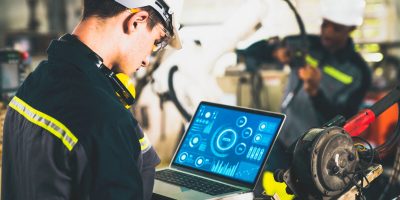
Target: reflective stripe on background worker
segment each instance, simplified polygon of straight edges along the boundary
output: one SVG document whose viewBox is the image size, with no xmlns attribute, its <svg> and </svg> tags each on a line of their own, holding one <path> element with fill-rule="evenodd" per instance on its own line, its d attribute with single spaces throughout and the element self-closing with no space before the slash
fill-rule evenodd
<svg viewBox="0 0 400 200">
<path fill-rule="evenodd" d="M 309 46 L 306 58 L 306 66 L 298 68 L 292 68 L 285 94 L 286 97 L 302 80 L 302 87 L 286 108 L 282 110 L 287 116 L 286 121 L 280 134 L 278 142 L 276 142 L 269 158 L 268 162 L 273 164 L 267 166 L 264 176 L 263 184 L 267 195 L 272 195 L 276 193 L 285 193 L 285 187 L 273 180 L 270 175 L 274 170 L 282 168 L 288 168 L 291 160 L 291 156 L 289 147 L 294 144 L 298 138 L 311 128 L 315 127 L 319 127 L 330 119 L 339 114 L 348 118 L 357 113 L 362 101 L 371 85 L 371 73 L 367 65 L 359 53 L 355 52 L 353 41 L 349 34 L 358 26 L 362 24 L 365 4 L 365 0 L 321 0 L 321 11 L 323 19 L 320 36 L 312 35 L 307 36 Z M 287 54 L 278 54 L 277 50 L 281 51 L 286 46 L 284 45 L 277 47 L 264 44 L 263 51 L 273 55 L 273 59 L 279 60 L 281 64 L 286 64 L 290 63 L 290 59 Z M 289 36 L 282 41 L 293 40 L 302 40 L 301 36 Z M 283 194 L 282 199 L 290 199 L 294 197 Z M 271 55 L 265 55 L 264 60 L 271 61 Z M 252 45 L 251 48 L 261 47 Z"/>
<path fill-rule="evenodd" d="M 59 39 L 52 41 L 47 51 L 49 60 L 44 61 L 31 73 L 10 103 L 4 126 L 2 185 L 1 195 L 3 200 L 52 199 L 116 199 L 120 200 L 131 199 L 151 199 L 156 165 L 160 160 L 135 119 L 126 107 L 134 102 L 134 93 L 123 85 L 116 72 L 120 72 L 125 76 L 131 75 L 140 68 L 148 65 L 148 58 L 152 52 L 171 44 L 180 49 L 180 43 L 173 20 L 173 13 L 163 0 L 145 0 L 141 1 L 123 0 L 84 0 L 84 11 L 82 20 L 71 34 L 66 34 Z"/>
<path fill-rule="evenodd" d="M 292 102 L 283 112 L 287 114 L 287 120 L 281 133 L 280 140 L 287 148 L 290 145 L 307 130 L 314 127 L 319 127 L 336 115 L 340 114 L 348 118 L 357 113 L 364 97 L 371 84 L 371 73 L 367 65 L 359 53 L 355 52 L 353 41 L 350 36 L 351 32 L 358 26 L 362 24 L 363 14 L 365 4 L 365 0 L 321 0 L 321 8 L 323 20 L 321 27 L 321 36 L 308 36 L 309 48 L 309 54 L 306 58 L 306 66 L 300 68 L 292 71 L 289 78 L 289 82 L 286 90 L 286 94 L 294 89 L 300 79 L 303 83 L 302 88 L 293 99 Z"/>
</svg>

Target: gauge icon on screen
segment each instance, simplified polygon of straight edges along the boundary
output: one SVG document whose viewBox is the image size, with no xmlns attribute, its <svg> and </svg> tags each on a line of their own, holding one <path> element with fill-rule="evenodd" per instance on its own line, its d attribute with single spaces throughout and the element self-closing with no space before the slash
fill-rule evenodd
<svg viewBox="0 0 400 200">
<path fill-rule="evenodd" d="M 235 151 L 236 155 L 241 155 L 245 153 L 246 149 L 246 145 L 245 143 L 241 143 L 239 144 L 235 147 Z"/>
<path fill-rule="evenodd" d="M 245 116 L 241 116 L 236 120 L 236 124 L 238 127 L 242 127 L 246 125 L 247 121 L 247 117 Z"/>
<path fill-rule="evenodd" d="M 225 151 L 226 151 L 232 148 L 236 142 L 237 140 L 237 133 L 232 129 L 224 129 L 219 135 L 216 140 L 216 143 L 218 150 Z"/>
<path fill-rule="evenodd" d="M 243 129 L 242 133 L 242 137 L 245 139 L 250 137 L 251 136 L 253 132 L 252 128 L 248 127 L 244 129 Z"/>
</svg>

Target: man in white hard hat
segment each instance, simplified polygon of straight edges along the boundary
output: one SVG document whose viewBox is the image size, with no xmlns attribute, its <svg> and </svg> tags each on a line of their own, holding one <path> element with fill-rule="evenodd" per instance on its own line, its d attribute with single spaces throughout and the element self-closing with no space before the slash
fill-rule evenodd
<svg viewBox="0 0 400 200">
<path fill-rule="evenodd" d="M 134 89 L 128 85 L 127 77 L 139 69 L 148 65 L 150 54 L 163 48 L 169 44 L 177 49 L 181 47 L 173 19 L 173 12 L 164 0 L 84 0 L 83 18 L 71 34 L 67 34 L 52 42 L 47 50 L 48 60 L 42 62 L 26 80 L 10 103 L 4 126 L 2 181 L 1 199 L 13 200 L 40 199 L 63 199 L 84 200 L 111 199 L 117 200 L 138 199 L 150 199 L 154 183 L 155 167 L 160 161 L 156 153 L 142 131 L 138 123 L 127 108 L 134 103 L 135 98 Z"/>
<path fill-rule="evenodd" d="M 354 45 L 350 35 L 353 30 L 358 26 L 362 24 L 365 4 L 364 0 L 321 0 L 321 8 L 323 20 L 321 27 L 321 36 L 313 35 L 307 35 L 308 49 L 308 54 L 305 59 L 307 64 L 299 68 L 293 67 L 289 78 L 284 100 L 298 85 L 300 88 L 287 107 L 282 106 L 284 112 L 287 116 L 286 121 L 280 133 L 279 140 L 275 143 L 268 161 L 270 164 L 266 166 L 267 173 L 266 177 L 277 169 L 290 168 L 289 164 L 292 158 L 290 151 L 298 138 L 311 128 L 320 127 L 335 116 L 340 114 L 348 118 L 356 114 L 360 106 L 365 95 L 371 84 L 371 74 L 367 65 L 363 59 L 354 49 Z M 261 58 L 268 60 L 276 59 L 282 64 L 292 63 L 293 59 L 290 55 L 287 44 L 283 45 L 279 50 L 284 49 L 287 53 L 277 55 L 276 46 L 269 45 L 263 42 L 262 52 L 268 52 L 277 56 L 271 58 L 271 55 L 262 55 Z M 285 194 L 285 187 L 271 179 L 265 178 L 263 182 L 267 194 L 272 195 L 276 193 Z M 282 41 L 286 42 L 290 40 L 295 44 L 299 44 L 303 37 L 297 35 L 287 37 Z M 282 198 L 293 198 L 288 196 L 279 196 Z"/>
<path fill-rule="evenodd" d="M 309 48 L 308 56 L 306 57 L 307 65 L 299 69 L 295 69 L 290 75 L 289 81 L 287 89 L 287 94 L 295 88 L 299 81 L 303 83 L 302 87 L 287 108 L 283 110 L 287 115 L 287 120 L 281 133 L 280 140 L 287 147 L 294 143 L 299 136 L 312 127 L 319 127 L 335 116 L 340 114 L 348 118 L 357 113 L 364 97 L 371 84 L 371 74 L 367 65 L 361 56 L 355 51 L 353 41 L 350 36 L 351 32 L 358 26 L 362 24 L 365 4 L 365 0 L 321 0 L 321 8 L 323 20 L 321 27 L 321 36 L 308 36 Z"/>
</svg>

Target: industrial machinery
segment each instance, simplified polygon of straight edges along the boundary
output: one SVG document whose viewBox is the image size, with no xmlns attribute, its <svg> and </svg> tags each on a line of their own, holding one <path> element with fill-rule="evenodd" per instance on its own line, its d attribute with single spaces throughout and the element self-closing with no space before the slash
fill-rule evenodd
<svg viewBox="0 0 400 200">
<path fill-rule="evenodd" d="M 27 75 L 28 60 L 29 56 L 26 52 L 22 52 L 12 49 L 0 49 L 0 92 L 1 96 L 0 97 L 0 101 L 8 102 L 13 96 L 19 87 L 25 79 Z"/>
<path fill-rule="evenodd" d="M 397 146 L 400 138 L 400 129 L 398 124 L 394 134 L 383 144 L 374 148 L 370 145 L 367 146 L 362 143 L 370 144 L 359 136 L 375 119 L 378 116 L 392 105 L 400 102 L 400 84 L 387 95 L 368 109 L 366 109 L 347 121 L 342 116 L 338 116 L 327 123 L 321 128 L 314 128 L 305 133 L 296 143 L 293 152 L 293 158 L 290 169 L 284 170 L 277 170 L 274 175 L 277 182 L 285 182 L 288 186 L 287 191 L 294 194 L 301 199 L 336 199 L 346 191 L 355 185 L 359 190 L 358 199 L 364 199 L 361 191 L 362 185 L 358 183 L 366 180 L 367 168 L 371 166 L 376 155 L 383 153 Z M 394 167 L 395 171 L 393 176 L 399 176 L 398 167 Z M 398 155 L 395 159 L 395 165 L 398 164 Z M 360 143 L 355 143 L 356 139 L 362 140 Z"/>
<path fill-rule="evenodd" d="M 202 59 L 197 61 L 199 63 L 192 63 L 193 68 L 197 68 L 198 64 L 203 64 L 200 68 L 205 66 L 209 67 L 213 67 L 212 63 L 217 59 L 217 56 L 233 47 L 234 43 L 231 41 L 238 41 L 248 30 L 260 28 L 258 15 L 263 15 L 258 13 L 254 17 L 248 16 L 244 19 L 242 14 L 234 17 L 223 25 L 223 30 L 231 33 L 230 40 L 226 40 L 215 36 L 211 37 L 212 43 L 215 44 L 221 43 L 218 48 L 214 45 L 212 49 L 215 51 L 212 55 L 208 52 L 198 51 L 200 48 L 194 48 L 194 50 L 199 52 L 192 52 L 192 54 L 197 56 L 201 55 Z M 304 24 L 294 5 L 288 0 L 284 0 L 288 5 L 291 11 L 293 12 L 300 31 L 299 37 L 287 37 L 283 42 L 288 51 L 290 58 L 290 66 L 293 68 L 304 67 L 306 62 L 305 58 L 308 52 L 308 41 Z M 174 60 L 177 58 L 171 57 L 174 59 L 166 60 L 167 65 L 172 65 L 167 62 L 176 62 L 176 64 L 171 66 L 168 77 L 168 88 L 171 99 L 174 104 L 183 117 L 188 121 L 191 119 L 190 115 L 191 111 L 182 100 L 182 96 L 176 93 L 173 87 L 174 83 L 173 74 L 179 71 L 178 70 L 177 66 L 186 66 L 185 62 Z M 258 72 L 252 72 L 250 79 L 253 80 L 252 87 L 252 94 L 254 103 L 254 107 L 260 108 L 261 101 L 258 94 L 261 87 L 261 81 Z M 255 1 L 250 1 L 242 7 L 242 13 L 246 12 L 260 12 L 259 9 L 255 9 L 261 2 Z M 302 82 L 299 82 L 295 90 L 284 100 L 283 107 L 286 108 L 302 86 Z M 215 80 L 210 80 L 209 75 L 204 76 L 204 73 L 197 73 L 197 77 L 192 79 L 192 81 L 196 81 L 200 78 L 208 81 L 208 84 L 200 84 L 209 87 L 216 87 L 212 84 Z M 247 29 L 237 29 L 236 25 L 238 18 L 245 20 Z M 192 95 L 186 95 L 185 97 L 193 102 L 199 101 L 193 93 Z M 209 88 L 203 91 L 213 91 L 216 96 L 220 95 L 218 88 Z M 210 98 L 210 94 L 203 94 L 201 98 Z M 199 92 L 198 88 L 195 89 L 196 93 Z M 213 99 L 218 98 L 214 96 Z M 198 105 L 195 102 L 194 105 Z M 184 91 L 189 93 L 189 91 Z"/>
<path fill-rule="evenodd" d="M 289 65 L 294 69 L 296 69 L 305 66 L 306 62 L 305 58 L 308 53 L 309 46 L 305 28 L 304 24 L 300 16 L 294 6 L 289 0 L 285 0 L 285 1 L 293 12 L 296 18 L 296 20 L 299 26 L 300 32 L 300 39 L 296 39 L 296 37 L 287 37 L 284 42 L 285 46 L 288 50 L 290 57 L 290 61 Z M 282 110 L 285 110 L 290 104 L 300 90 L 303 85 L 303 81 L 299 81 L 293 90 L 288 93 L 288 94 L 282 102 Z"/>
</svg>

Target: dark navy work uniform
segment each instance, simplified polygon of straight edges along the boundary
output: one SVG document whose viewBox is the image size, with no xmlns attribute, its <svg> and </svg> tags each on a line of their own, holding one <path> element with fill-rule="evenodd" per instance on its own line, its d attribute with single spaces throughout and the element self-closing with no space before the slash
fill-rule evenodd
<svg viewBox="0 0 400 200">
<path fill-rule="evenodd" d="M 289 169 L 292 156 L 289 147 L 310 128 L 319 127 L 338 114 L 345 116 L 347 119 L 357 113 L 363 99 L 371 84 L 371 74 L 367 65 L 361 56 L 355 51 L 353 42 L 350 38 L 346 47 L 333 54 L 327 51 L 322 45 L 319 36 L 313 35 L 308 35 L 309 49 L 309 54 L 306 58 L 306 62 L 313 67 L 318 67 L 321 71 L 322 77 L 317 95 L 312 98 L 302 87 L 294 98 L 288 108 L 282 111 L 286 114 L 286 120 L 278 138 L 279 140 L 275 143 L 267 162 L 268 164 L 264 170 L 271 172 L 271 173 L 278 169 Z M 291 69 L 293 70 L 290 74 L 285 96 L 296 87 L 300 80 L 298 76 L 297 69 Z M 267 54 L 271 54 L 273 47 L 264 42 L 262 47 L 260 44 L 258 50 Z M 270 57 L 257 54 L 260 61 L 271 61 Z M 259 184 L 256 190 L 256 197 L 262 191 L 261 184 Z M 294 39 L 302 39 L 298 36 L 288 36 Z M 277 184 L 274 182 L 267 182 L 268 185 Z"/>
<path fill-rule="evenodd" d="M 349 118 L 357 113 L 364 98 L 371 84 L 371 73 L 367 65 L 361 56 L 356 51 L 352 40 L 349 39 L 347 45 L 333 54 L 329 52 L 322 46 L 320 36 L 310 35 L 308 39 L 310 45 L 309 50 L 309 55 L 305 58 L 308 64 L 321 70 L 322 77 L 317 95 L 313 97 L 309 96 L 302 88 L 294 98 L 289 107 L 283 111 L 287 116 L 286 121 L 281 131 L 279 139 L 286 146 L 293 144 L 301 135 L 311 128 L 319 127 L 335 116 L 339 114 Z M 290 74 L 288 85 L 286 91 L 286 95 L 295 88 L 299 80 L 297 71 Z"/>
<path fill-rule="evenodd" d="M 67 34 L 58 40 L 52 41 L 48 49 L 48 60 L 41 63 L 28 77 L 10 103 L 4 125 L 3 163 L 2 174 L 2 189 L 1 194 L 3 200 L 52 199 L 94 200 L 105 199 L 125 200 L 130 199 L 150 199 L 154 182 L 155 167 L 160 161 L 156 153 L 144 135 L 138 123 L 129 111 L 124 106 L 116 95 L 111 83 L 97 67 L 91 50 L 72 35 Z"/>
</svg>

